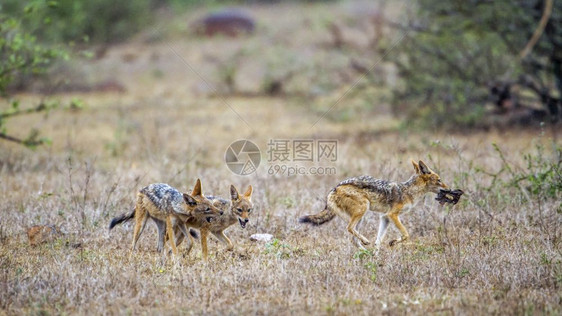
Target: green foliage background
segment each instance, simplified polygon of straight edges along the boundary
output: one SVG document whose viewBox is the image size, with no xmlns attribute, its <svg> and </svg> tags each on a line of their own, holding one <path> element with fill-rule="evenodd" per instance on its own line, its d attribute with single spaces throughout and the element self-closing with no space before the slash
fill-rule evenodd
<svg viewBox="0 0 562 316">
<path fill-rule="evenodd" d="M 55 1 L 35 0 L 30 1 L 6 0 L 2 6 L 2 11 L 6 14 L 16 17 L 21 21 L 23 27 L 45 42 L 67 42 L 72 41 L 115 42 L 126 39 L 130 35 L 139 30 L 149 22 L 152 0 L 116 1 L 107 0 L 87 1 L 59 0 Z"/>
<path fill-rule="evenodd" d="M 521 88 L 517 93 L 531 97 L 529 103 L 538 102 L 547 108 L 548 99 L 560 102 L 560 93 L 562 88 L 560 66 L 562 59 L 562 2 L 555 1 L 552 13 L 544 32 L 530 54 L 520 61 L 518 57 L 537 27 L 545 4 L 545 0 L 451 1 L 419 0 L 413 5 L 406 24 L 396 24 L 405 33 L 405 38 L 389 57 L 398 67 L 402 84 L 394 90 L 394 103 L 400 113 L 404 109 L 409 119 L 426 126 L 473 127 L 481 125 L 485 115 L 484 106 L 490 101 L 490 88 L 497 83 L 519 84 Z"/>
</svg>

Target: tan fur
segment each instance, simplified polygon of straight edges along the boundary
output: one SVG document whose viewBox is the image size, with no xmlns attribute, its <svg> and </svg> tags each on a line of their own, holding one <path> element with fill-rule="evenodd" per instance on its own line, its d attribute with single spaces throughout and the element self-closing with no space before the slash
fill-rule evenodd
<svg viewBox="0 0 562 316">
<path fill-rule="evenodd" d="M 391 241 L 391 245 L 403 242 L 409 239 L 409 235 L 399 217 L 404 208 L 411 205 L 425 194 L 430 192 L 438 193 L 439 189 L 448 187 L 440 179 L 439 175 L 428 168 L 426 164 L 421 161 L 417 163 L 412 161 L 415 173 L 410 179 L 404 182 L 393 182 L 377 179 L 368 176 L 346 179 L 328 193 L 326 208 L 318 214 L 301 217 L 301 222 L 319 225 L 331 220 L 335 215 L 348 220 L 347 230 L 353 237 L 353 241 L 361 248 L 370 244 L 369 240 L 357 231 L 357 227 L 360 223 L 365 213 L 369 210 L 382 213 L 376 244 L 378 249 L 385 234 L 389 221 L 393 222 L 402 235 L 401 239 Z"/>
<path fill-rule="evenodd" d="M 199 229 L 201 234 L 201 244 L 203 257 L 206 261 L 208 258 L 208 253 L 207 240 L 209 233 L 215 236 L 218 240 L 227 245 L 226 250 L 230 251 L 234 247 L 232 241 L 225 235 L 224 230 L 238 222 L 243 229 L 249 220 L 249 216 L 252 211 L 253 205 L 251 198 L 253 189 L 251 184 L 243 195 L 240 195 L 235 187 L 232 184 L 230 188 L 231 194 L 231 200 L 229 201 L 221 198 L 209 196 L 208 198 L 212 201 L 216 207 L 224 211 L 223 215 L 216 217 L 210 222 L 205 221 L 194 217 L 187 220 L 185 224 L 190 228 Z M 187 236 L 187 253 L 189 253 L 193 245 L 193 239 L 191 235 L 178 235 L 176 242 L 178 246 L 182 241 L 184 236 Z M 179 226 L 175 226 L 176 235 L 180 228 Z"/>
<path fill-rule="evenodd" d="M 140 190 L 137 195 L 137 201 L 134 210 L 135 225 L 133 235 L 131 255 L 135 249 L 136 245 L 149 217 L 154 219 L 160 229 L 163 225 L 158 225 L 158 223 L 167 223 L 166 234 L 170 240 L 175 240 L 175 233 L 172 227 L 177 226 L 182 233 L 188 235 L 188 232 L 184 222 L 191 218 L 195 218 L 205 221 L 209 221 L 213 218 L 221 215 L 222 211 L 215 207 L 212 202 L 203 195 L 201 189 L 201 181 L 197 179 L 196 184 L 191 194 L 181 193 L 175 189 L 165 184 L 152 184 Z M 110 229 L 116 225 L 133 218 L 133 214 L 125 214 L 113 219 L 110 225 Z M 175 243 L 171 243 L 172 252 L 177 256 L 177 249 Z"/>
</svg>

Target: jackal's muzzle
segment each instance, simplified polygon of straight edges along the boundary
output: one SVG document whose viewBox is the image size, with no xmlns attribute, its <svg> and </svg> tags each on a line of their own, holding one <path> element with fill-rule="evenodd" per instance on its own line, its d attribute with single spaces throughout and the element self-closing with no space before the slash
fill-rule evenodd
<svg viewBox="0 0 562 316">
<path fill-rule="evenodd" d="M 247 223 L 249 222 L 249 219 L 245 218 L 247 219 L 238 218 L 240 225 L 243 228 L 245 228 Z"/>
</svg>

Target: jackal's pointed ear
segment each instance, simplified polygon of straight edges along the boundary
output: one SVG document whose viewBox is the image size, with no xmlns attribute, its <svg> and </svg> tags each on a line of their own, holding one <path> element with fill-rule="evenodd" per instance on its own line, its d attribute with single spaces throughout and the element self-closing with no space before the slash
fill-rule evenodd
<svg viewBox="0 0 562 316">
<path fill-rule="evenodd" d="M 428 174 L 432 173 L 431 169 L 428 168 L 426 164 L 422 161 L 420 159 L 419 164 L 419 168 L 422 174 Z"/>
<path fill-rule="evenodd" d="M 411 160 L 412 163 L 415 171 L 417 175 L 418 174 L 421 174 L 420 168 L 418 164 L 413 160 Z"/>
<path fill-rule="evenodd" d="M 245 197 L 249 199 L 250 199 L 253 191 L 253 189 L 251 185 L 250 184 L 248 188 L 244 194 Z"/>
<path fill-rule="evenodd" d="M 238 191 L 234 185 L 231 185 L 230 187 L 230 191 L 231 199 L 234 201 L 236 201 L 240 199 Z"/>
<path fill-rule="evenodd" d="M 184 193 L 183 196 L 184 200 L 188 205 L 193 206 L 197 204 L 197 202 L 191 195 Z"/>
<path fill-rule="evenodd" d="M 197 179 L 196 183 L 191 195 L 194 196 L 198 196 L 202 195 L 201 184 L 201 183 L 200 179 Z"/>
</svg>

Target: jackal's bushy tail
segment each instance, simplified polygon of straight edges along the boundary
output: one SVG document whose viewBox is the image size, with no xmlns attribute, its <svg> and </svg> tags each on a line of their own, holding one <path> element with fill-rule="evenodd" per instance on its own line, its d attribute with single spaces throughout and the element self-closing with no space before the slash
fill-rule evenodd
<svg viewBox="0 0 562 316">
<path fill-rule="evenodd" d="M 125 213 L 119 216 L 112 219 L 109 226 L 109 230 L 110 230 L 115 226 L 122 223 L 130 220 L 134 218 L 135 213 L 135 209 L 133 209 L 130 214 Z"/>
<path fill-rule="evenodd" d="M 320 212 L 316 214 L 304 216 L 300 218 L 299 217 L 299 222 L 302 223 L 309 223 L 315 225 L 320 225 L 325 223 L 333 219 L 336 215 L 334 211 L 327 205 L 326 206 L 321 212 Z"/>
</svg>

